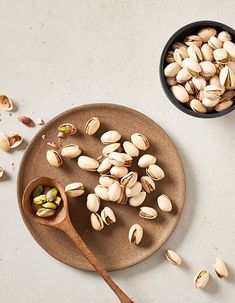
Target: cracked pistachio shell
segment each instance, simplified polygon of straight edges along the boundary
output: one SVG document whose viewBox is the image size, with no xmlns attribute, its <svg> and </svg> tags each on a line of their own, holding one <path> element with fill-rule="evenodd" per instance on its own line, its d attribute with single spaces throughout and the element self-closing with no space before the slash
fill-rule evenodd
<svg viewBox="0 0 235 303">
<path fill-rule="evenodd" d="M 166 259 L 174 265 L 176 265 L 180 266 L 182 264 L 182 260 L 180 256 L 175 252 L 172 250 L 167 250 L 165 253 L 165 255 Z"/>
<path fill-rule="evenodd" d="M 154 191 L 156 187 L 154 181 L 148 176 L 142 176 L 141 179 L 141 183 L 144 190 L 148 193 L 150 193 Z"/>
<path fill-rule="evenodd" d="M 176 85 L 177 83 L 176 78 L 174 77 L 167 77 L 166 80 L 167 84 L 170 86 Z"/>
<path fill-rule="evenodd" d="M 111 184 L 108 189 L 108 197 L 109 201 L 116 202 L 120 197 L 122 192 L 121 192 L 122 190 L 120 185 L 119 182 L 115 182 Z"/>
<path fill-rule="evenodd" d="M 143 235 L 143 229 L 139 224 L 136 224 L 132 225 L 129 231 L 129 233 L 128 238 L 130 243 L 133 243 L 137 245 L 141 242 Z"/>
<path fill-rule="evenodd" d="M 205 28 L 203 28 L 196 34 L 201 38 L 202 42 L 208 42 L 208 41 L 211 36 L 215 36 L 217 33 L 216 29 L 209 27 Z"/>
<path fill-rule="evenodd" d="M 221 48 L 222 49 L 215 49 L 213 52 L 214 58 L 217 62 L 222 63 L 223 63 L 223 64 L 228 62 L 229 60 L 229 56 L 225 49 Z"/>
<path fill-rule="evenodd" d="M 0 108 L 5 110 L 6 111 L 12 111 L 14 107 L 12 100 L 7 96 L 5 95 L 0 95 Z"/>
<path fill-rule="evenodd" d="M 175 42 L 172 46 L 173 50 L 180 48 L 186 48 L 187 50 L 187 46 L 185 46 L 185 44 L 181 42 Z"/>
<path fill-rule="evenodd" d="M 136 195 L 132 197 L 130 197 L 129 201 L 129 205 L 133 207 L 137 207 L 141 205 L 144 201 L 146 198 L 147 193 L 144 191 L 142 191 Z"/>
<path fill-rule="evenodd" d="M 124 156 L 125 160 L 124 165 L 126 167 L 130 167 L 132 164 L 133 158 L 129 155 L 125 153 L 120 153 Z"/>
<path fill-rule="evenodd" d="M 97 167 L 97 172 L 101 174 L 105 174 L 109 171 L 112 166 L 112 165 L 109 160 L 109 158 L 105 158 L 100 164 L 98 168 Z"/>
<path fill-rule="evenodd" d="M 141 182 L 137 181 L 134 186 L 133 186 L 130 188 L 126 188 L 125 191 L 126 195 L 128 198 L 133 197 L 137 195 L 141 192 L 142 188 L 142 186 Z"/>
<path fill-rule="evenodd" d="M 202 101 L 202 100 L 204 97 L 204 90 L 201 90 L 197 92 L 196 95 L 195 94 L 197 100 Z M 194 99 L 193 97 L 191 101 Z"/>
<path fill-rule="evenodd" d="M 123 144 L 123 148 L 126 154 L 127 154 L 132 157 L 138 157 L 139 155 L 139 150 L 132 142 L 126 141 Z"/>
<path fill-rule="evenodd" d="M 196 99 L 192 99 L 194 100 L 191 100 L 190 105 L 191 109 L 195 112 L 200 113 L 206 113 L 207 111 L 206 107 L 202 104 L 202 102 Z"/>
<path fill-rule="evenodd" d="M 194 279 L 194 283 L 195 287 L 200 288 L 204 288 L 207 284 L 209 280 L 209 274 L 206 270 L 202 270 L 198 273 L 197 273 Z"/>
<path fill-rule="evenodd" d="M 78 157 L 81 153 L 81 150 L 78 145 L 74 144 L 68 144 L 70 145 L 65 145 L 62 149 L 61 153 L 62 157 L 67 158 L 74 158 Z"/>
<path fill-rule="evenodd" d="M 134 133 L 136 134 L 132 134 L 131 139 L 132 142 L 138 149 L 143 150 L 147 150 L 149 148 L 150 144 L 148 140 L 144 135 L 139 133 Z"/>
<path fill-rule="evenodd" d="M 167 77 L 175 77 L 181 68 L 181 66 L 176 62 L 174 62 L 169 64 L 165 67 L 164 71 L 164 75 Z"/>
<path fill-rule="evenodd" d="M 163 170 L 159 166 L 155 164 L 151 164 L 146 170 L 147 175 L 153 179 L 154 180 L 160 180 L 164 178 L 165 176 L 165 174 Z"/>
<path fill-rule="evenodd" d="M 37 216 L 42 217 L 44 218 L 53 216 L 55 214 L 55 210 L 54 209 L 40 208 L 39 208 L 36 213 Z"/>
<path fill-rule="evenodd" d="M 209 40 L 208 41 L 208 45 L 214 49 L 218 49 L 223 47 L 223 42 L 216 37 L 215 36 L 211 36 Z"/>
<path fill-rule="evenodd" d="M 192 80 L 189 80 L 189 81 L 185 83 L 185 88 L 189 95 L 190 93 L 191 95 L 196 93 L 195 87 Z"/>
<path fill-rule="evenodd" d="M 86 124 L 84 129 L 86 134 L 89 135 L 94 135 L 98 130 L 100 126 L 100 122 L 99 118 L 95 117 L 90 118 Z"/>
<path fill-rule="evenodd" d="M 97 231 L 101 231 L 104 227 L 104 223 L 101 217 L 98 213 L 92 213 L 90 217 L 92 228 Z"/>
<path fill-rule="evenodd" d="M 213 268 L 214 268 L 216 275 L 217 273 L 218 278 L 227 278 L 228 276 L 228 270 L 225 263 L 219 258 L 216 258 L 214 265 L 213 263 Z"/>
<path fill-rule="evenodd" d="M 204 89 L 206 85 L 206 82 L 205 78 L 204 78 L 201 76 L 197 77 L 193 77 L 192 80 L 194 87 L 199 91 Z"/>
<path fill-rule="evenodd" d="M 182 63 L 184 59 L 188 57 L 187 49 L 186 49 L 182 47 L 177 49 L 174 52 L 174 56 L 175 62 L 177 62 L 181 67 L 182 65 Z"/>
<path fill-rule="evenodd" d="M 189 57 L 193 59 L 194 61 L 198 62 L 202 61 L 202 54 L 200 49 L 197 45 L 193 44 L 194 45 L 190 45 L 187 50 L 188 56 Z"/>
<path fill-rule="evenodd" d="M 172 63 L 176 60 L 174 60 L 174 54 L 173 56 L 174 52 L 172 51 L 168 51 L 166 54 L 166 55 L 165 59 L 167 63 Z"/>
<path fill-rule="evenodd" d="M 103 187 L 108 187 L 113 183 L 117 181 L 117 180 L 114 176 L 110 175 L 104 175 L 100 177 L 99 180 L 100 185 L 105 186 Z"/>
<path fill-rule="evenodd" d="M 172 204 L 171 201 L 167 195 L 163 194 L 161 195 L 157 198 L 158 207 L 163 211 L 166 212 L 171 212 L 172 208 Z"/>
<path fill-rule="evenodd" d="M 208 85 L 204 88 L 204 96 L 211 99 L 216 99 L 222 95 L 223 93 L 223 89 L 220 87 L 222 86 Z"/>
<path fill-rule="evenodd" d="M 116 218 L 114 213 L 112 209 L 109 207 L 105 207 L 101 212 L 101 217 L 103 221 L 106 225 L 110 225 L 116 222 Z"/>
<path fill-rule="evenodd" d="M 109 201 L 108 188 L 104 187 L 106 186 L 101 185 L 97 185 L 94 189 L 95 192 L 97 196 L 101 199 L 105 201 Z"/>
<path fill-rule="evenodd" d="M 210 85 L 221 86 L 219 79 L 220 78 L 216 75 L 215 75 L 211 77 L 209 83 Z"/>
<path fill-rule="evenodd" d="M 100 199 L 96 194 L 92 193 L 87 196 L 87 203 L 86 203 L 88 210 L 95 213 L 98 212 L 98 211 L 100 207 Z"/>
<path fill-rule="evenodd" d="M 75 183 L 71 183 L 65 186 L 65 191 L 68 196 L 74 198 L 72 197 L 77 197 L 83 195 L 85 191 L 84 186 L 82 183 L 78 182 L 73 182 Z"/>
<path fill-rule="evenodd" d="M 130 188 L 134 186 L 137 181 L 138 177 L 138 173 L 136 172 L 130 171 L 132 172 L 130 172 L 124 176 L 122 178 L 120 182 L 120 184 L 126 187 Z"/>
<path fill-rule="evenodd" d="M 200 47 L 202 45 L 202 41 L 200 37 L 196 35 L 189 35 L 191 36 L 187 36 L 184 41 L 184 43 L 188 46 L 192 45 L 196 45 Z"/>
<path fill-rule="evenodd" d="M 221 31 L 218 35 L 218 39 L 222 41 L 223 42 L 227 41 L 231 41 L 232 40 L 232 36 L 226 31 Z"/>
<path fill-rule="evenodd" d="M 221 101 L 215 106 L 215 110 L 218 112 L 220 112 L 229 108 L 233 105 L 234 102 L 231 100 L 227 100 L 229 101 L 225 101 L 221 102 Z"/>
<path fill-rule="evenodd" d="M 113 166 L 110 171 L 110 174 L 115 177 L 117 178 L 121 178 L 127 174 L 128 173 L 128 169 L 126 167 L 122 166 Z"/>
<path fill-rule="evenodd" d="M 10 146 L 10 149 L 16 148 L 17 147 L 22 143 L 23 139 L 23 137 L 21 135 L 17 134 L 11 134 L 7 136 Z"/>
<path fill-rule="evenodd" d="M 226 89 L 231 89 L 235 87 L 235 74 L 233 70 L 230 67 L 226 66 L 221 70 L 219 77 L 220 81 L 220 83 L 223 87 L 224 85 Z"/>
<path fill-rule="evenodd" d="M 186 82 L 191 79 L 192 76 L 191 75 L 186 68 L 182 68 L 178 73 L 176 76 L 176 79 L 178 83 L 182 83 Z"/>
<path fill-rule="evenodd" d="M 108 156 L 108 158 L 111 164 L 117 166 L 123 166 L 125 162 L 125 157 L 122 153 L 116 152 L 111 152 Z"/>
<path fill-rule="evenodd" d="M 222 102 L 230 100 L 235 96 L 234 93 L 234 91 L 233 90 L 229 90 L 225 92 L 224 92 L 222 96 L 221 97 L 220 102 Z"/>
<path fill-rule="evenodd" d="M 150 207 L 141 207 L 140 209 L 139 216 L 142 218 L 150 220 L 155 219 L 158 215 L 157 211 L 154 208 Z"/>
<path fill-rule="evenodd" d="M 214 64 L 212 62 L 206 61 L 202 61 L 201 63 L 200 61 L 201 72 L 201 76 L 205 77 L 209 77 L 213 76 L 216 72 L 216 68 Z"/>
<path fill-rule="evenodd" d="M 223 45 L 223 47 L 227 52 L 231 58 L 232 59 L 234 60 L 235 58 L 235 43 L 234 43 L 230 41 L 225 41 Z"/>
<path fill-rule="evenodd" d="M 96 160 L 92 158 L 85 156 L 80 156 L 77 163 L 80 168 L 84 170 L 91 171 L 96 171 L 99 166 L 99 162 Z"/>
<path fill-rule="evenodd" d="M 4 172 L 3 168 L 0 167 L 0 178 L 2 178 L 4 174 Z"/>
<path fill-rule="evenodd" d="M 179 102 L 183 103 L 187 103 L 189 100 L 189 95 L 185 88 L 181 85 L 174 85 L 176 86 L 172 86 L 170 89 L 173 95 Z"/>
<path fill-rule="evenodd" d="M 118 204 L 126 204 L 128 200 L 127 196 L 126 198 L 125 190 L 124 186 L 121 185 L 121 194 L 118 200 L 117 201 Z"/>
<path fill-rule="evenodd" d="M 6 152 L 8 152 L 10 149 L 10 145 L 9 141 L 7 137 L 4 133 L 0 133 L 0 149 Z"/>
<path fill-rule="evenodd" d="M 235 62 L 233 61 L 229 61 L 227 64 L 229 68 L 231 68 L 235 73 Z"/>
<path fill-rule="evenodd" d="M 109 144 L 118 142 L 121 138 L 121 134 L 117 131 L 113 130 L 111 130 L 106 132 L 101 136 L 101 140 L 103 144 Z"/>
<path fill-rule="evenodd" d="M 140 157 L 138 162 L 138 166 L 142 168 L 147 168 L 149 165 L 157 163 L 156 162 L 156 157 L 152 155 L 148 154 L 146 154 Z"/>
<path fill-rule="evenodd" d="M 216 98 L 217 99 L 212 99 L 205 97 L 202 99 L 202 104 L 207 107 L 211 107 L 210 108 L 214 107 L 219 103 L 220 99 L 220 97 Z"/>
<path fill-rule="evenodd" d="M 104 147 L 102 151 L 102 153 L 106 158 L 111 152 L 118 151 L 120 148 L 121 144 L 119 143 L 111 143 L 113 144 L 109 144 Z"/>
<path fill-rule="evenodd" d="M 62 165 L 63 164 L 63 160 L 59 153 L 57 151 L 53 150 L 48 150 L 46 156 L 48 162 L 51 166 L 58 167 Z"/>
<path fill-rule="evenodd" d="M 204 44 L 201 48 L 201 50 L 202 56 L 204 61 L 208 61 L 211 62 L 214 60 L 213 51 L 212 46 L 211 48 L 208 44 Z"/>
<path fill-rule="evenodd" d="M 65 123 L 63 124 L 58 127 L 58 131 L 61 132 L 62 132 L 68 135 L 74 135 L 77 131 L 77 129 L 74 124 L 69 123 Z"/>
<path fill-rule="evenodd" d="M 187 58 L 183 60 L 183 67 L 186 68 L 189 73 L 192 77 L 196 77 L 199 76 L 200 71 L 201 73 L 201 68 L 200 64 L 191 58 Z"/>
</svg>

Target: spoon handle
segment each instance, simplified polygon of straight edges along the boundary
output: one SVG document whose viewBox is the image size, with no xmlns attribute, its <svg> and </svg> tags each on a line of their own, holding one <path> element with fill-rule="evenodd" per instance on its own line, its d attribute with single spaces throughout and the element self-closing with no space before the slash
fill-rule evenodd
<svg viewBox="0 0 235 303">
<path fill-rule="evenodd" d="M 67 234 L 70 238 L 74 242 L 81 252 L 86 258 L 93 266 L 99 274 L 106 282 L 115 293 L 119 299 L 121 303 L 134 303 L 115 283 L 99 261 L 95 256 L 90 250 L 82 239 L 73 227 L 72 224 L 70 224 L 63 225 L 59 227 Z"/>
</svg>

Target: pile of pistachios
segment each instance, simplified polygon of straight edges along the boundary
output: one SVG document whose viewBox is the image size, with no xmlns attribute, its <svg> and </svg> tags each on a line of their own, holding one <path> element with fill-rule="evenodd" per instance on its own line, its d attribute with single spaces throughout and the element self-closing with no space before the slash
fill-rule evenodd
<svg viewBox="0 0 235 303">
<path fill-rule="evenodd" d="M 165 59 L 168 64 L 164 70 L 166 81 L 170 88 L 171 92 L 176 99 L 190 108 L 195 112 L 199 113 L 220 112 L 232 106 L 235 98 L 235 43 L 231 42 L 232 38 L 228 32 L 224 31 L 217 33 L 216 29 L 208 27 L 202 29 L 195 35 L 191 35 L 186 37 L 183 42 L 177 42 L 172 45 L 172 50 L 168 51 Z"/>
<path fill-rule="evenodd" d="M 32 196 L 33 201 L 32 203 L 32 207 L 35 212 L 36 215 L 43 218 L 52 216 L 56 213 L 56 209 L 59 207 L 62 202 L 62 200 L 58 191 L 56 188 L 52 188 L 48 186 L 38 185 L 34 190 Z"/>
</svg>

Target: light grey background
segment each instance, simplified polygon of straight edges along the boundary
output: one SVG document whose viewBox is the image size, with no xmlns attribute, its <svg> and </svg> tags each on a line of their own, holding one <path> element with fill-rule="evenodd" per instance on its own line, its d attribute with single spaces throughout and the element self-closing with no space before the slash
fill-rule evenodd
<svg viewBox="0 0 235 303">
<path fill-rule="evenodd" d="M 29 141 L 39 128 L 29 129 L 19 123 L 16 118 L 20 114 L 25 114 L 35 119 L 41 117 L 46 121 L 65 110 L 77 105 L 94 102 L 111 102 L 130 106 L 146 114 L 162 126 L 172 138 L 179 150 L 184 164 L 187 180 L 187 192 L 186 203 L 182 217 L 174 233 L 161 250 L 139 265 L 111 274 L 116 281 L 137 303 L 163 302 L 167 303 L 202 302 L 233 302 L 235 294 L 235 226 L 234 219 L 235 205 L 234 196 L 235 164 L 235 112 L 225 117 L 212 120 L 199 120 L 179 112 L 168 100 L 164 94 L 159 81 L 158 68 L 161 51 L 169 36 L 182 26 L 193 21 L 207 19 L 221 21 L 234 28 L 235 24 L 234 13 L 235 5 L 233 0 L 221 1 L 60 1 L 53 0 L 29 1 L 20 1 L 0 0 L 0 90 L 12 97 L 17 105 L 17 111 L 10 117 L 8 113 L 1 112 L 0 130 L 8 133 L 19 132 Z M 116 298 L 101 279 L 95 274 L 76 270 L 54 260 L 36 244 L 24 225 L 20 216 L 16 200 L 16 175 L 23 151 L 15 151 L 9 154 L 0 153 L 0 165 L 8 172 L 8 179 L 0 182 L 0 303 L 45 302 L 71 302 L 103 303 L 117 302 Z M 218 280 L 212 270 L 212 264 L 216 256 L 223 258 L 229 266 L 230 276 L 228 280 Z M 211 280 L 206 290 L 196 290 L 193 285 L 193 277 L 197 271 L 205 268 L 211 272 Z M 178 269 L 164 260 L 163 253 L 166 248 L 173 248 L 184 258 L 184 265 Z M 15 163 L 16 171 L 12 171 L 11 162 Z"/>
</svg>

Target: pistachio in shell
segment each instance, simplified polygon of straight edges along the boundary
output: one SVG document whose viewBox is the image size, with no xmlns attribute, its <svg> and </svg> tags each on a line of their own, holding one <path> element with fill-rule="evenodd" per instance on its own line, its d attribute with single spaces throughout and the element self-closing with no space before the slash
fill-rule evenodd
<svg viewBox="0 0 235 303">
<path fill-rule="evenodd" d="M 197 273 L 194 279 L 194 284 L 196 288 L 204 288 L 207 284 L 209 280 L 209 274 L 207 270 L 202 270 L 198 273 Z"/>
<path fill-rule="evenodd" d="M 74 124 L 68 123 L 64 123 L 58 127 L 58 131 L 61 132 L 65 133 L 67 135 L 74 135 L 77 131 L 77 129 Z"/>
<path fill-rule="evenodd" d="M 215 36 L 217 33 L 216 29 L 211 27 L 206 27 L 208 28 L 203 28 L 200 30 L 199 31 L 197 34 L 201 39 L 203 43 L 208 42 L 208 41 L 211 36 Z"/>
<path fill-rule="evenodd" d="M 190 106 L 193 111 L 199 113 L 206 113 L 207 111 L 206 107 L 202 104 L 202 102 L 196 99 L 194 99 L 190 101 Z"/>
<path fill-rule="evenodd" d="M 98 117 L 91 117 L 93 118 L 89 119 L 85 126 L 85 130 L 84 128 L 86 134 L 89 135 L 94 135 L 98 130 L 100 126 L 100 121 Z"/>
<path fill-rule="evenodd" d="M 9 141 L 7 137 L 4 133 L 0 133 L 0 149 L 6 152 L 8 152 L 10 149 L 10 145 Z"/>
<path fill-rule="evenodd" d="M 0 167 L 0 178 L 2 178 L 4 174 L 4 171 L 2 167 Z"/>
<path fill-rule="evenodd" d="M 59 153 L 57 151 L 53 150 L 48 150 L 46 156 L 48 162 L 51 166 L 58 167 L 62 165 L 63 164 L 63 160 Z"/>
<path fill-rule="evenodd" d="M 228 276 L 228 270 L 226 265 L 220 258 L 216 258 L 214 265 L 213 263 L 213 267 L 215 271 L 215 272 L 220 279 L 223 278 L 227 278 Z"/>
<path fill-rule="evenodd" d="M 187 103 L 189 100 L 189 95 L 185 88 L 181 85 L 175 85 L 170 88 L 170 89 L 173 95 L 179 102 L 183 103 Z"/>
<path fill-rule="evenodd" d="M 232 40 L 232 36 L 226 31 L 221 31 L 218 35 L 218 39 L 222 41 L 222 42 L 231 41 Z"/>
<path fill-rule="evenodd" d="M 177 253 L 172 250 L 167 250 L 165 253 L 165 255 L 166 259 L 174 265 L 176 265 L 180 266 L 182 263 L 182 259 Z"/>
</svg>

